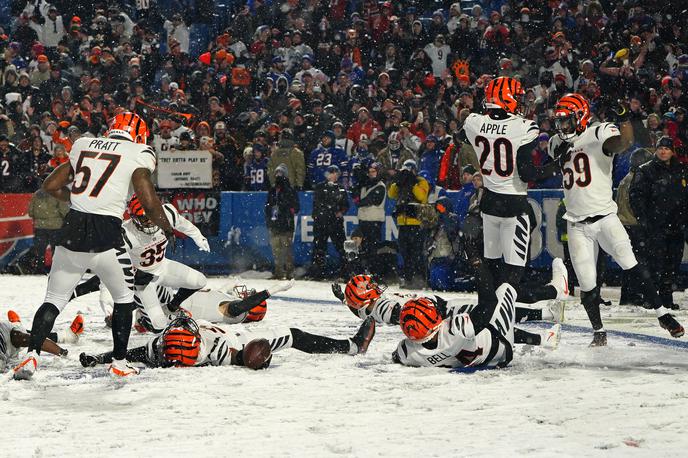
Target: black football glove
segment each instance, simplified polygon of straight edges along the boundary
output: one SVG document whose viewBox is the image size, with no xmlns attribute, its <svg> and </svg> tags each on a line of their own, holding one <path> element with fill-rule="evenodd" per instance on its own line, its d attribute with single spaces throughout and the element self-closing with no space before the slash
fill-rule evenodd
<svg viewBox="0 0 688 458">
<path fill-rule="evenodd" d="M 168 241 L 168 246 L 170 247 L 173 254 L 176 253 L 176 240 L 177 238 L 173 230 L 169 232 L 165 232 L 165 235 Z"/>
<path fill-rule="evenodd" d="M 615 124 L 619 124 L 629 120 L 630 114 L 630 110 L 626 106 L 619 102 L 612 110 L 614 116 Z"/>
<path fill-rule="evenodd" d="M 333 283 L 331 286 L 332 291 L 335 296 L 338 299 L 343 303 L 345 302 L 345 295 L 341 288 L 341 286 L 337 283 Z"/>
<path fill-rule="evenodd" d="M 554 152 L 555 154 L 555 161 L 557 162 L 559 169 L 563 169 L 566 162 L 571 159 L 571 155 L 572 145 L 564 140 L 560 145 L 556 147 Z"/>
</svg>

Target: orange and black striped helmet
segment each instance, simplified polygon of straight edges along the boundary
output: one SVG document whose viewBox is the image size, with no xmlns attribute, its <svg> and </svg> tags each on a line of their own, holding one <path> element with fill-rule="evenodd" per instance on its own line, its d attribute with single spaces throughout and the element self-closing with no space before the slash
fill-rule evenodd
<svg viewBox="0 0 688 458">
<path fill-rule="evenodd" d="M 357 310 L 366 307 L 381 296 L 386 288 L 386 286 L 381 285 L 374 281 L 370 275 L 355 275 L 348 281 L 344 291 L 346 304 L 353 309 Z"/>
<path fill-rule="evenodd" d="M 418 298 L 407 301 L 402 308 L 400 314 L 400 325 L 403 332 L 410 340 L 421 343 L 425 342 L 432 338 L 438 331 L 443 319 L 433 302 L 427 298 Z"/>
<path fill-rule="evenodd" d="M 160 338 L 161 346 L 161 353 L 165 360 L 166 365 L 179 367 L 195 365 L 199 356 L 201 344 L 201 335 L 197 323 L 191 318 L 187 316 L 180 316 L 170 323 L 164 331 Z"/>
<path fill-rule="evenodd" d="M 577 93 L 569 93 L 560 98 L 557 103 L 554 110 L 554 120 L 555 128 L 562 139 L 568 140 L 581 133 L 587 128 L 591 120 L 591 113 L 589 103 L 585 97 Z"/>
<path fill-rule="evenodd" d="M 136 227 L 143 232 L 149 234 L 155 233 L 159 228 L 146 216 L 145 211 L 141 203 L 135 193 L 130 200 L 128 206 L 128 212 Z"/>
<path fill-rule="evenodd" d="M 115 136 L 120 136 L 129 139 L 134 142 L 144 144 L 146 143 L 149 136 L 149 131 L 146 123 L 138 114 L 131 112 L 123 112 L 118 114 L 110 121 L 109 128 L 105 135 L 106 137 Z"/>
<path fill-rule="evenodd" d="M 522 84 L 516 79 L 508 77 L 497 77 L 489 82 L 485 88 L 485 108 L 502 109 L 513 114 L 519 114 L 521 111 L 522 100 L 525 94 Z"/>
</svg>

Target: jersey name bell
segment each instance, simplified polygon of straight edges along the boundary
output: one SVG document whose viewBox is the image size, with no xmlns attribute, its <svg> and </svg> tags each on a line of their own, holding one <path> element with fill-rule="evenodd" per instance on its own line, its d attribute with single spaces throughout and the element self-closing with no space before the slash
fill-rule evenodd
<svg viewBox="0 0 688 458">
<path fill-rule="evenodd" d="M 464 128 L 467 139 L 473 147 L 479 160 L 484 186 L 490 191 L 501 194 L 522 195 L 527 195 L 527 183 L 520 179 L 517 169 L 516 157 L 519 148 L 536 140 L 539 134 L 539 129 L 535 122 L 510 114 L 502 119 L 495 119 L 489 116 L 472 113 L 465 119 Z"/>
<path fill-rule="evenodd" d="M 74 174 L 71 190 L 71 208 L 82 213 L 113 216 L 121 219 L 126 209 L 126 204 L 132 194 L 131 178 L 136 169 L 144 168 L 154 172 L 156 165 L 156 156 L 153 149 L 149 146 L 128 141 L 108 138 L 80 138 L 74 142 L 69 158 Z"/>
<path fill-rule="evenodd" d="M 583 132 L 570 141 L 572 146 L 570 159 L 565 163 L 562 171 L 564 192 L 567 212 L 563 218 L 574 223 L 593 216 L 605 215 L 617 212 L 617 206 L 613 198 L 612 184 L 613 156 L 606 155 L 603 150 L 603 144 L 607 139 L 620 135 L 618 127 L 611 123 L 594 123 Z M 549 153 L 551 156 L 562 141 L 557 135 L 550 139 Z"/>
</svg>

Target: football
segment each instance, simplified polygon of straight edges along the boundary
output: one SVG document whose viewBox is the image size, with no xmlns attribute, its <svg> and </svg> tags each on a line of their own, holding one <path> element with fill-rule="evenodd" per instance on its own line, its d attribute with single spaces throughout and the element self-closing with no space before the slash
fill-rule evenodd
<svg viewBox="0 0 688 458">
<path fill-rule="evenodd" d="M 270 343 L 265 339 L 255 339 L 246 344 L 246 345 L 243 349 L 243 360 L 246 367 L 256 370 L 268 368 L 272 357 Z"/>
</svg>

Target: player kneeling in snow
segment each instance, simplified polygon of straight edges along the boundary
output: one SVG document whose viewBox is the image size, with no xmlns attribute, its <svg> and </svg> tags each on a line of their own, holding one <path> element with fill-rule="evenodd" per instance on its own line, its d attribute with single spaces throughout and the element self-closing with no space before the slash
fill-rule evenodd
<svg viewBox="0 0 688 458">
<path fill-rule="evenodd" d="M 159 335 L 153 338 L 145 345 L 128 351 L 127 356 L 129 361 L 143 363 L 150 367 L 195 366 L 211 365 L 216 366 L 238 365 L 258 369 L 269 367 L 272 352 L 288 348 L 292 348 L 308 353 L 337 353 L 354 355 L 365 353 L 375 334 L 375 321 L 371 318 L 365 320 L 355 335 L 348 339 L 335 339 L 308 333 L 296 328 L 280 328 L 251 331 L 230 330 L 185 316 L 179 316 Z M 85 367 L 108 363 L 112 357 L 112 352 L 98 355 L 88 355 L 83 352 L 80 356 L 81 364 Z"/>
<path fill-rule="evenodd" d="M 0 320 L 0 372 L 4 372 L 5 368 L 11 359 L 17 356 L 21 348 L 28 347 L 30 336 L 30 330 L 26 330 L 22 324 L 19 315 L 15 312 L 11 310 L 7 312 L 8 317 L 8 321 Z M 80 334 L 83 332 L 83 316 L 78 314 L 69 327 L 57 333 L 55 332 L 50 333 L 43 343 L 41 350 L 58 356 L 66 356 L 69 352 L 61 347 L 56 343 L 67 343 L 69 344 L 78 342 Z M 25 361 L 13 370 L 13 377 L 17 379 L 26 378 L 20 375 L 27 373 L 20 369 L 26 364 L 32 363 Z"/>
<path fill-rule="evenodd" d="M 510 285 L 504 282 L 495 293 L 498 299 L 496 307 L 491 310 L 477 308 L 468 313 L 460 313 L 444 319 L 438 309 L 437 303 L 432 299 L 424 297 L 408 301 L 402 308 L 400 314 L 400 326 L 406 337 L 393 353 L 393 361 L 404 365 L 420 367 L 481 368 L 505 367 L 509 364 L 513 356 L 516 290 Z"/>
<path fill-rule="evenodd" d="M 377 282 L 369 275 L 356 275 L 351 278 L 342 292 L 340 285 L 333 283 L 332 288 L 334 295 L 348 307 L 352 313 L 362 319 L 373 317 L 377 323 L 399 325 L 403 303 L 408 300 L 417 298 L 416 294 L 385 294 L 386 286 Z M 541 308 L 519 307 L 515 305 L 515 322 L 536 321 L 552 321 L 556 323 L 552 328 L 543 335 L 529 332 L 515 328 L 515 343 L 521 344 L 538 345 L 551 348 L 557 348 L 560 336 L 560 323 L 564 321 L 564 303 L 560 301 L 551 301 L 547 307 Z M 450 318 L 463 313 L 472 313 L 478 308 L 478 304 L 464 304 L 459 300 L 447 300 L 435 295 L 432 300 L 442 319 Z"/>
</svg>

